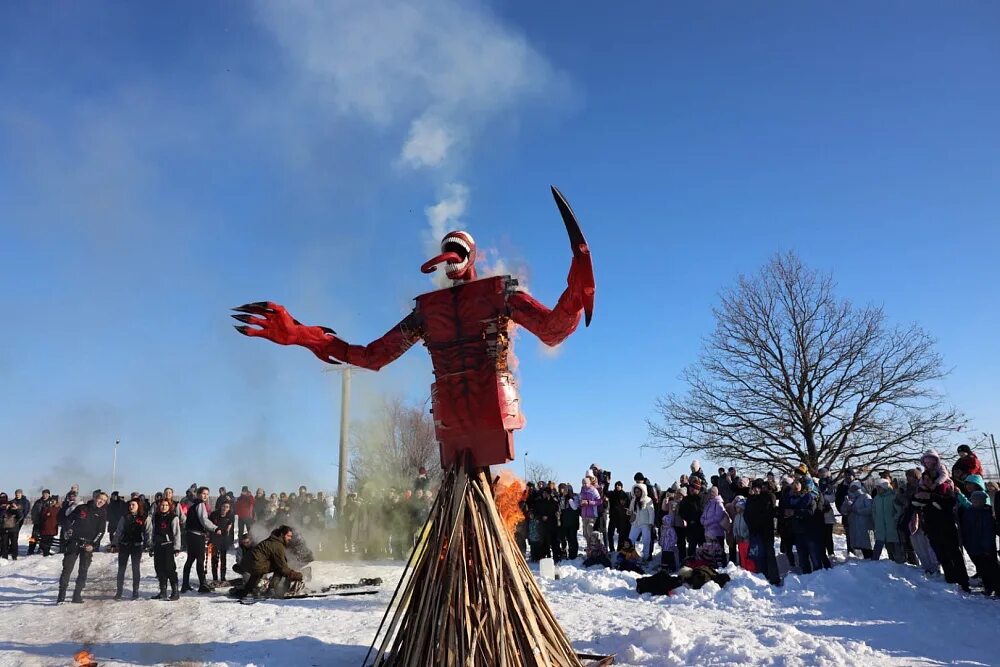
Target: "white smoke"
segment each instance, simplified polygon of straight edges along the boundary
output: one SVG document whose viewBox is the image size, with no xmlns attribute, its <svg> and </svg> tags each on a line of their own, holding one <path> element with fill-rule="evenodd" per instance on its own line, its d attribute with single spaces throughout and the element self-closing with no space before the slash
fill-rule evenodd
<svg viewBox="0 0 1000 667">
<path fill-rule="evenodd" d="M 512 111 L 534 101 L 564 100 L 571 95 L 567 80 L 515 28 L 502 22 L 485 2 L 477 0 L 424 0 L 418 4 L 399 0 L 290 0 L 279 3 L 260 1 L 257 6 L 260 22 L 277 37 L 301 78 L 300 87 L 311 96 L 325 101 L 334 114 L 361 118 L 386 133 L 401 135 L 396 167 L 429 172 L 440 193 L 439 200 L 425 211 L 428 222 L 426 246 L 436 256 L 443 234 L 460 227 L 469 202 L 469 188 L 453 176 L 470 157 L 477 137 L 498 120 L 508 120 Z M 431 275 L 436 285 L 442 285 L 441 270 Z"/>
</svg>

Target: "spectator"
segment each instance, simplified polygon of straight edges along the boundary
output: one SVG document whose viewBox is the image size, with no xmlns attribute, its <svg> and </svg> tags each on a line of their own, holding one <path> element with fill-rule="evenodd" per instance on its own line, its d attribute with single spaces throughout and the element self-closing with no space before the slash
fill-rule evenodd
<svg viewBox="0 0 1000 667">
<path fill-rule="evenodd" d="M 663 502 L 664 506 L 663 515 L 661 522 L 660 536 L 659 541 L 661 549 L 661 567 L 672 573 L 677 571 L 680 561 L 678 550 L 678 537 L 675 525 L 679 500 L 669 497 L 665 497 Z"/>
<path fill-rule="evenodd" d="M 698 460 L 693 460 L 690 465 L 691 472 L 689 476 L 689 483 L 692 482 L 696 478 L 700 480 L 702 488 L 706 485 L 708 480 L 707 480 Z"/>
<path fill-rule="evenodd" d="M 152 596 L 152 599 L 175 601 L 179 599 L 178 582 L 175 559 L 181 550 L 181 527 L 180 520 L 171 501 L 164 496 L 160 499 L 156 512 L 148 516 L 145 529 L 147 542 L 151 545 L 155 571 L 159 585 L 159 594 Z M 167 583 L 171 586 L 171 594 L 167 595 Z"/>
<path fill-rule="evenodd" d="M 643 559 L 646 563 L 652 559 L 652 529 L 655 519 L 655 513 L 653 501 L 649 497 L 644 484 L 638 483 L 633 486 L 632 497 L 629 507 L 629 514 L 631 525 L 629 536 L 629 543 L 633 544 L 640 538 L 643 542 Z"/>
<path fill-rule="evenodd" d="M 968 475 L 977 475 L 982 476 L 983 470 L 981 463 L 976 454 L 973 453 L 969 445 L 964 444 L 957 447 L 958 459 L 952 469 L 952 476 L 956 484 L 963 484 Z"/>
<path fill-rule="evenodd" d="M 20 504 L 9 500 L 6 493 L 0 493 L 0 556 L 4 559 L 18 560 L 18 539 L 21 510 Z"/>
<path fill-rule="evenodd" d="M 54 497 L 50 497 L 39 513 L 39 521 L 38 530 L 40 551 L 43 557 L 51 555 L 53 543 L 59 531 L 59 515 L 60 511 L 58 498 Z"/>
<path fill-rule="evenodd" d="M 42 509 L 48 506 L 51 495 L 49 489 L 44 489 L 40 497 L 33 504 L 30 511 L 30 516 L 32 523 L 32 533 L 29 540 L 28 555 L 32 555 L 36 549 L 40 547 L 40 533 L 41 513 Z"/>
<path fill-rule="evenodd" d="M 613 547 L 620 543 L 622 539 L 627 538 L 630 530 L 630 523 L 628 513 L 630 498 L 629 494 L 623 490 L 623 484 L 620 480 L 614 483 L 614 490 L 607 492 L 607 505 L 609 518 L 608 539 L 609 544 Z"/>
<path fill-rule="evenodd" d="M 206 579 L 206 565 L 205 561 L 209 537 L 213 534 L 221 535 L 219 528 L 211 521 L 207 507 L 209 496 L 209 488 L 204 486 L 197 489 L 197 494 L 192 501 L 186 514 L 184 529 L 186 539 L 187 557 L 184 567 L 181 593 L 192 590 L 190 583 L 190 572 L 195 565 L 199 583 L 198 593 L 208 593 L 213 591 L 208 587 Z"/>
<path fill-rule="evenodd" d="M 581 516 L 579 504 L 580 498 L 575 494 L 572 486 L 568 484 L 561 484 L 560 489 L 559 503 L 560 511 L 560 549 L 571 560 L 575 560 L 578 555 L 579 546 L 578 537 L 581 521 Z"/>
<path fill-rule="evenodd" d="M 711 541 L 724 546 L 726 531 L 729 524 L 729 518 L 726 512 L 718 487 L 713 486 L 709 490 L 708 497 L 705 503 L 700 520 L 703 527 L 706 541 Z"/>
<path fill-rule="evenodd" d="M 612 567 L 608 551 L 603 542 L 603 538 L 600 532 L 593 531 L 588 535 L 583 566 L 585 568 L 597 565 L 608 568 Z"/>
<path fill-rule="evenodd" d="M 211 563 L 212 579 L 215 584 L 225 580 L 227 565 L 227 554 L 233 543 L 233 535 L 232 528 L 234 520 L 234 515 L 231 510 L 231 502 L 227 496 L 223 496 L 220 506 L 209 517 L 211 522 L 217 527 L 217 531 L 211 534 L 210 543 L 212 548 Z"/>
<path fill-rule="evenodd" d="M 872 559 L 880 560 L 883 548 L 885 548 L 890 559 L 898 563 L 904 563 L 904 553 L 899 540 L 898 521 L 900 516 L 895 493 L 889 480 L 881 479 L 876 486 L 876 495 L 873 500 L 872 511 L 872 517 L 874 528 L 875 541 Z"/>
<path fill-rule="evenodd" d="M 873 555 L 874 543 L 874 524 L 872 516 L 873 501 L 860 481 L 855 480 L 850 485 L 847 498 L 840 510 L 842 514 L 848 517 L 849 543 L 852 549 L 861 551 L 864 558 L 871 559 Z"/>
<path fill-rule="evenodd" d="M 755 480 L 751 485 L 750 497 L 748 498 L 744 515 L 750 535 L 750 545 L 747 556 L 753 560 L 757 570 L 763 573 L 770 583 L 780 585 L 781 581 L 774 550 L 776 507 L 776 500 L 768 483 L 763 480 Z"/>
<path fill-rule="evenodd" d="M 118 554 L 117 591 L 114 600 L 121 600 L 123 595 L 125 571 L 130 559 L 132 568 L 132 599 L 136 600 L 139 596 L 140 572 L 140 563 L 144 547 L 149 546 L 145 534 L 146 518 L 142 511 L 140 503 L 137 499 L 130 499 L 126 505 L 126 513 L 118 519 L 112 541 L 113 548 Z"/>
<path fill-rule="evenodd" d="M 243 486 L 240 495 L 236 500 L 235 504 L 234 513 L 239 523 L 239 536 L 246 534 L 252 528 L 255 517 L 255 497 L 250 491 L 248 486 Z M 264 492 L 260 490 L 261 494 Z"/>
<path fill-rule="evenodd" d="M 930 450 L 924 454 L 921 460 L 925 468 L 914 496 L 913 504 L 919 511 L 923 526 L 936 557 L 944 572 L 945 580 L 949 583 L 957 584 L 966 592 L 970 591 L 968 574 L 959 544 L 960 539 L 955 520 L 956 494 L 954 485 L 947 472 L 941 464 L 939 454 L 934 450 Z"/>
<path fill-rule="evenodd" d="M 686 525 L 686 553 L 690 556 L 694 555 L 698 546 L 703 543 L 705 534 L 701 519 L 704 508 L 704 498 L 701 494 L 703 481 L 700 477 L 692 475 L 686 496 L 679 503 L 679 512 Z"/>
<path fill-rule="evenodd" d="M 595 478 L 588 474 L 583 478 L 579 498 L 580 516 L 581 524 L 584 534 L 589 536 L 594 530 L 603 502 L 599 491 L 594 484 Z M 620 486 L 615 488 L 620 491 Z"/>
<path fill-rule="evenodd" d="M 996 535 L 989 498 L 985 490 L 976 490 L 970 494 L 969 505 L 961 507 L 959 516 L 963 543 L 981 578 L 985 596 L 996 595 L 1000 598 L 1000 565 L 998 565 Z M 966 479 L 979 476 L 970 474 Z"/>
<path fill-rule="evenodd" d="M 67 519 L 65 552 L 56 604 L 64 602 L 70 578 L 78 560 L 79 568 L 72 603 L 83 603 L 82 596 L 93 554 L 103 535 L 107 521 L 105 507 L 108 501 L 108 495 L 102 492 L 97 492 L 96 497 L 87 504 L 76 507 Z"/>
</svg>

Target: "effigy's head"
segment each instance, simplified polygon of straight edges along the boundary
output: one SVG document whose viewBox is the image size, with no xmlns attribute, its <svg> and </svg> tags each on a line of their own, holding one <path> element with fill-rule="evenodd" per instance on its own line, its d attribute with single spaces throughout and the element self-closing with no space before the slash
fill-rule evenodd
<svg viewBox="0 0 1000 667">
<path fill-rule="evenodd" d="M 420 270 L 425 273 L 433 273 L 439 265 L 445 264 L 445 271 L 448 278 L 455 281 L 470 281 L 476 278 L 475 264 L 476 258 L 476 248 L 475 243 L 471 235 L 463 231 L 453 231 L 445 235 L 441 242 L 441 253 L 423 264 Z"/>
</svg>

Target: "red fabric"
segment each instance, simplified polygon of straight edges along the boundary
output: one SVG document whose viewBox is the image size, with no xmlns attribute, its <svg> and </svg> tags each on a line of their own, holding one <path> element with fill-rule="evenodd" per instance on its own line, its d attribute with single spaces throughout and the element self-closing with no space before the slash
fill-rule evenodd
<svg viewBox="0 0 1000 667">
<path fill-rule="evenodd" d="M 255 500 L 252 495 L 245 495 L 241 494 L 237 499 L 235 505 L 235 515 L 241 519 L 252 519 L 254 515 Z"/>
<path fill-rule="evenodd" d="M 971 474 L 983 476 L 983 469 L 980 460 L 973 452 L 963 457 L 959 457 L 953 468 L 954 471 L 961 474 L 962 479 Z"/>
<path fill-rule="evenodd" d="M 749 572 L 754 573 L 759 572 L 755 562 L 748 556 L 750 545 L 749 541 L 740 541 L 737 545 L 739 560 L 741 567 Z"/>
</svg>

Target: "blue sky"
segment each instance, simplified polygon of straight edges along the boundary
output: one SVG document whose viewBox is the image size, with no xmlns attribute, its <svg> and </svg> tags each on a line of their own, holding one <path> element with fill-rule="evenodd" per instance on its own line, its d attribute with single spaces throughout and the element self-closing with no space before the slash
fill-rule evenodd
<svg viewBox="0 0 1000 667">
<path fill-rule="evenodd" d="M 997 431 L 1000 166 L 1000 8 L 993 4 L 887 3 L 689 3 L 491 3 L 430 0 L 419 3 L 197 3 L 4 6 L 0 13 L 0 271 L 6 299 L 0 362 L 0 440 L 12 453 L 0 470 L 0 488 L 109 484 L 113 440 L 121 438 L 119 485 L 122 489 L 198 483 L 335 486 L 339 383 L 311 354 L 239 338 L 228 325 L 227 308 L 253 299 L 276 299 L 305 322 L 331 326 L 352 342 L 368 342 L 396 322 L 430 283 L 417 271 L 440 227 L 467 227 L 491 256 L 525 274 L 534 295 L 551 304 L 563 289 L 569 258 L 565 235 L 547 189 L 556 183 L 572 202 L 593 249 L 598 281 L 595 321 L 550 355 L 526 335 L 517 342 L 526 426 L 516 447 L 574 482 L 593 461 L 626 478 L 639 468 L 658 481 L 675 477 L 656 452 L 640 450 L 656 396 L 679 389 L 678 374 L 697 354 L 720 291 L 779 251 L 796 250 L 810 266 L 833 272 L 843 297 L 882 304 L 895 323 L 919 322 L 936 337 L 952 373 L 942 387 L 980 431 Z M 425 350 L 416 347 L 393 366 L 355 381 L 358 418 L 387 392 L 422 400 L 432 379 Z"/>
</svg>

